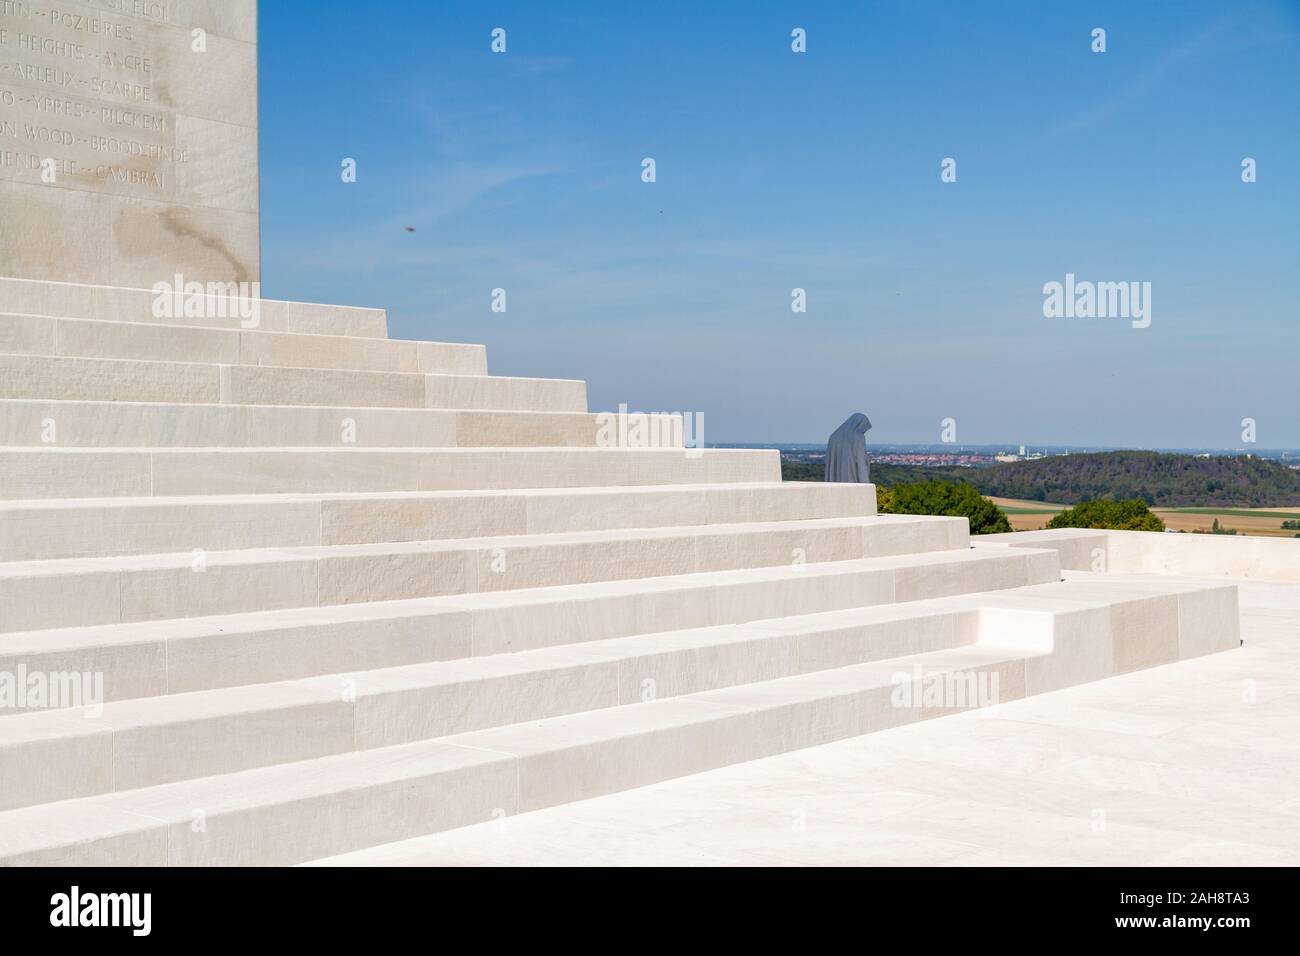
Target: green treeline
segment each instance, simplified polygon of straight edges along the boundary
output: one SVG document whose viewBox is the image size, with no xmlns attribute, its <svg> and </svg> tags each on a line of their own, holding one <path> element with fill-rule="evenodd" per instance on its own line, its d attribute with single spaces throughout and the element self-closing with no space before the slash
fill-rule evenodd
<svg viewBox="0 0 1300 956">
<path fill-rule="evenodd" d="M 1245 507 L 1300 506 L 1300 473 L 1277 461 L 1244 457 L 1205 457 L 1138 451 L 1123 451 L 1064 455 L 979 468 L 872 465 L 872 481 L 889 486 L 938 479 L 968 483 L 983 495 L 1073 504 L 1100 499 L 1121 500 L 1139 499 L 1154 507 L 1229 506 Z M 825 472 L 820 464 L 783 462 L 785 480 L 822 480 Z"/>
</svg>

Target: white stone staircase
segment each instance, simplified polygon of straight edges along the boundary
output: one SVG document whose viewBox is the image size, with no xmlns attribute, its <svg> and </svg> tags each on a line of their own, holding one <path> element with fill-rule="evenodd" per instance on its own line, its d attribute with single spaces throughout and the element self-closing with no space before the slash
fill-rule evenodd
<svg viewBox="0 0 1300 956">
<path fill-rule="evenodd" d="M 102 699 L 87 709 L 65 699 L 0 699 L 0 862 L 8 864 L 292 864 L 411 838 L 1237 646 L 1236 588 L 1145 579 L 1061 580 L 1058 550 L 971 542 L 964 519 L 877 515 L 872 486 L 782 484 L 775 451 L 601 448 L 582 382 L 490 377 L 482 347 L 388 341 L 383 312 L 265 301 L 256 330 L 229 319 L 152 321 L 147 291 L 0 280 L 0 679 L 89 674 L 102 681 Z"/>
</svg>

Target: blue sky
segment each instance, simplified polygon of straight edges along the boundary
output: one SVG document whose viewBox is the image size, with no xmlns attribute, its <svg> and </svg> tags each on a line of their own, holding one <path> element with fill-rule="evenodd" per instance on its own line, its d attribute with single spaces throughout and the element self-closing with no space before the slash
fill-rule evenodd
<svg viewBox="0 0 1300 956">
<path fill-rule="evenodd" d="M 872 442 L 938 442 L 943 418 L 955 418 L 959 442 L 1240 447 L 1242 418 L 1256 419 L 1260 448 L 1300 445 L 1300 0 L 1081 3 L 900 0 L 858 3 L 647 3 L 262 0 L 261 41 L 263 292 L 272 297 L 387 307 L 394 337 L 487 343 L 492 373 L 587 379 L 593 409 L 702 412 L 706 441 L 819 441 L 857 409 L 873 418 Z M 1152 327 L 1134 330 L 1125 319 L 1044 319 L 1042 286 L 1069 273 L 1083 280 L 1152 282 Z M 791 289 L 807 289 L 808 312 L 791 313 Z M 1092 28 L 1107 29 L 1107 53 L 1090 52 Z M 807 30 L 807 54 L 790 51 L 792 28 Z M 490 52 L 492 28 L 507 30 L 507 53 Z M 491 289 L 506 288 L 508 312 L 491 312 Z M 957 182 L 939 181 L 944 157 L 957 159 Z M 1258 182 L 1241 182 L 1242 158 L 1257 160 Z M 642 158 L 656 159 L 657 183 L 641 182 Z M 340 163 L 357 159 L 358 182 L 343 184 Z"/>
</svg>

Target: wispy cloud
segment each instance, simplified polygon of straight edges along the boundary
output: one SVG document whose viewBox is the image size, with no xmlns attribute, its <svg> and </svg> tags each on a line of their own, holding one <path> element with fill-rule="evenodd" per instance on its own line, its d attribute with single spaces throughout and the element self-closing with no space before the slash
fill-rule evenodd
<svg viewBox="0 0 1300 956">
<path fill-rule="evenodd" d="M 1100 125 L 1159 88 L 1167 79 L 1181 68 L 1193 62 L 1221 38 L 1227 21 L 1222 19 L 1190 40 L 1163 52 L 1136 74 L 1132 80 L 1122 88 L 1075 115 L 1048 127 L 1043 133 L 1044 137 L 1056 137 L 1080 132 Z"/>
</svg>

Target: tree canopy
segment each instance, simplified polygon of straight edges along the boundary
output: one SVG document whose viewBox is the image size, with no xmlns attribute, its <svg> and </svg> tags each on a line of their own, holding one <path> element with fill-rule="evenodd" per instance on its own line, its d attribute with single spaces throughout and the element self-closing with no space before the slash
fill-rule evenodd
<svg viewBox="0 0 1300 956">
<path fill-rule="evenodd" d="M 1053 517 L 1045 527 L 1050 528 L 1077 528 L 1148 531 L 1165 531 L 1164 522 L 1151 511 L 1145 502 L 1138 498 L 1124 501 L 1099 500 L 1084 502 Z"/>
<path fill-rule="evenodd" d="M 899 484 L 887 489 L 877 486 L 878 511 L 882 513 L 967 517 L 972 534 L 1009 533 L 1012 529 L 1005 514 L 990 500 L 983 497 L 969 484 L 940 480 L 931 480 L 909 484 Z"/>
<path fill-rule="evenodd" d="M 1200 458 L 1192 455 L 1134 451 L 1071 454 L 983 467 L 931 467 L 872 464 L 872 478 L 889 486 L 938 478 L 969 483 L 984 495 L 1059 503 L 1069 505 L 1105 498 L 1116 500 L 1140 499 L 1155 507 L 1200 507 L 1204 506 L 1273 507 L 1300 506 L 1300 472 L 1278 461 L 1242 456 Z M 823 474 L 818 463 L 786 462 L 786 480 L 820 480 Z"/>
<path fill-rule="evenodd" d="M 937 475 L 971 482 L 985 495 L 1073 504 L 1104 498 L 1119 500 L 1140 499 L 1155 507 L 1216 506 L 1254 507 L 1300 505 L 1300 472 L 1276 461 L 1242 456 L 1201 458 L 1190 455 L 1135 451 L 1122 451 L 1058 456 L 970 469 L 960 469 L 960 474 Z M 882 473 L 881 479 L 888 482 L 891 476 Z"/>
</svg>

